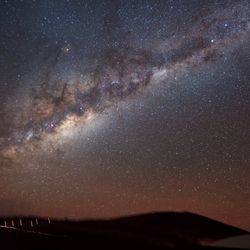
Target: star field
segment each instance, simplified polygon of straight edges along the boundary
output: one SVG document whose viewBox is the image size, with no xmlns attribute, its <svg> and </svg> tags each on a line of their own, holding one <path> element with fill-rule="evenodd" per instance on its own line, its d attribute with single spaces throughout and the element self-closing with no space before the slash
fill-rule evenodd
<svg viewBox="0 0 250 250">
<path fill-rule="evenodd" d="M 248 1 L 114 1 L 110 0 L 104 1 L 11 1 L 5 0 L 0 3 L 0 116 L 0 215 L 32 215 L 76 218 L 109 217 L 153 211 L 189 211 L 201 214 L 250 230 L 250 129 L 250 89 L 249 85 L 250 45 L 250 5 Z"/>
</svg>

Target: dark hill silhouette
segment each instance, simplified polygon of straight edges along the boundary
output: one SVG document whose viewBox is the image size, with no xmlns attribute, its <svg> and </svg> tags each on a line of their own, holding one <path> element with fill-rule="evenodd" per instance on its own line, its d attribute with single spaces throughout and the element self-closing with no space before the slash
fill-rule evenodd
<svg viewBox="0 0 250 250">
<path fill-rule="evenodd" d="M 39 223 L 33 225 L 35 218 L 23 218 L 21 227 L 17 222 L 19 218 L 13 219 L 17 228 L 0 227 L 0 249 L 10 250 L 15 249 L 80 249 L 76 246 L 81 245 L 83 249 L 135 249 L 135 247 L 139 249 L 185 249 L 204 248 L 202 246 L 220 239 L 249 233 L 241 229 L 198 215 L 186 212 L 182 213 L 172 212 L 161 212 L 130 216 L 120 218 L 101 220 L 69 221 L 51 220 L 50 225 L 46 219 L 38 218 Z M 0 220 L 0 223 L 8 220 L 8 226 L 10 221 L 6 217 L 4 220 Z M 28 223 L 32 220 L 32 228 Z"/>
</svg>

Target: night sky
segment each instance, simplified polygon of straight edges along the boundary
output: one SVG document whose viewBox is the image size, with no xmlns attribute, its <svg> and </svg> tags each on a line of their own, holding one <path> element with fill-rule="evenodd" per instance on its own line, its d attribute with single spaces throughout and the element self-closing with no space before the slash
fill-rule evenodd
<svg viewBox="0 0 250 250">
<path fill-rule="evenodd" d="M 163 0 L 141 1 L 116 0 L 112 1 L 20 0 L 0 0 L 0 216 L 19 215 L 33 215 L 66 218 L 94 218 L 113 217 L 155 211 L 188 211 L 201 214 L 237 226 L 250 230 L 250 30 L 250 1 L 167 1 Z"/>
</svg>

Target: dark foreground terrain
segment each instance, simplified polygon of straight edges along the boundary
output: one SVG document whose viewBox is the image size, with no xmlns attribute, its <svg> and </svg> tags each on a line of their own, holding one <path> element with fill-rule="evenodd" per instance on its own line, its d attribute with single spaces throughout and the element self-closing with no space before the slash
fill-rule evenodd
<svg viewBox="0 0 250 250">
<path fill-rule="evenodd" d="M 66 220 L 62 221 L 58 220 L 39 218 L 6 218 L 0 219 L 0 250 L 59 249 L 216 249 L 221 248 L 209 247 L 210 243 L 222 239 L 239 235 L 247 234 L 248 232 L 219 222 L 202 216 L 190 213 L 179 213 L 170 212 L 166 213 L 153 213 L 107 220 L 70 221 Z"/>
</svg>

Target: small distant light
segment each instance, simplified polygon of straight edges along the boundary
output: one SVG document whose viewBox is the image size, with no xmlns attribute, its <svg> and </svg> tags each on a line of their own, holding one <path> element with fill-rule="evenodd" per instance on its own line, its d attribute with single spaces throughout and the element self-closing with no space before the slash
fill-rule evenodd
<svg viewBox="0 0 250 250">
<path fill-rule="evenodd" d="M 211 43 L 214 43 L 216 41 L 213 39 L 211 39 Z"/>
<path fill-rule="evenodd" d="M 226 23 L 223 25 L 226 27 L 228 27 L 228 24 Z"/>
<path fill-rule="evenodd" d="M 71 49 L 70 45 L 69 44 L 67 45 L 63 47 L 62 46 L 62 51 L 65 53 L 69 53 Z"/>
</svg>

